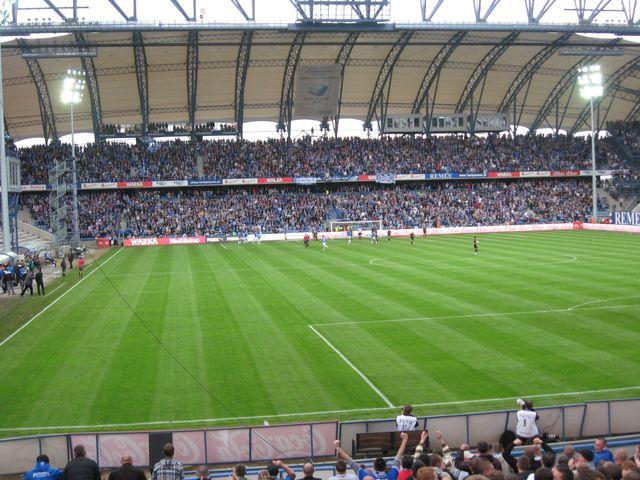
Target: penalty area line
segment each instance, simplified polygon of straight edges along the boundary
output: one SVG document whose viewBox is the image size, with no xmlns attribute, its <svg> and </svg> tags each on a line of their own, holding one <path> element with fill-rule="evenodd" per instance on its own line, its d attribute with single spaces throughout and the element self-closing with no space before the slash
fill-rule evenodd
<svg viewBox="0 0 640 480">
<path fill-rule="evenodd" d="M 279 414 L 213 418 L 201 419 L 154 421 L 125 423 L 116 423 L 89 425 L 47 426 L 0 428 L 0 432 L 37 431 L 73 430 L 83 429 L 88 430 L 94 429 L 149 426 L 189 424 L 202 424 L 235 421 L 245 421 L 297 417 L 372 412 L 397 409 L 396 405 L 395 406 L 378 407 L 331 410 Z M 634 386 L 604 389 L 600 389 L 570 392 L 560 392 L 548 394 L 521 395 L 509 397 L 442 402 L 411 404 L 415 407 L 440 407 L 478 404 L 505 401 L 514 401 L 518 398 L 537 399 L 560 397 L 572 397 L 589 394 L 618 392 L 640 390 L 640 385 Z"/>
<path fill-rule="evenodd" d="M 384 394 L 379 388 L 375 386 L 371 380 L 360 370 L 339 350 L 321 334 L 315 329 L 313 325 L 308 325 L 309 328 L 326 344 L 367 384 L 388 406 L 390 408 L 396 408 L 393 404 Z"/>
<path fill-rule="evenodd" d="M 97 265 L 94 269 L 85 276 L 84 276 L 67 290 L 37 313 L 29 320 L 7 337 L 0 342 L 0 348 L 8 342 L 21 331 L 24 329 L 45 312 L 63 298 L 70 292 L 102 267 L 121 252 L 125 248 L 122 247 L 102 263 Z"/>
</svg>

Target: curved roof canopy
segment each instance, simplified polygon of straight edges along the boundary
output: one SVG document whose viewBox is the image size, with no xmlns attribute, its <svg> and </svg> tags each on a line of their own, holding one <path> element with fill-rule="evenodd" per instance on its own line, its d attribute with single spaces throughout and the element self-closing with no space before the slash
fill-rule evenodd
<svg viewBox="0 0 640 480">
<path fill-rule="evenodd" d="M 598 61 L 605 79 L 605 95 L 597 104 L 596 121 L 600 127 L 605 121 L 637 116 L 639 109 L 634 108 L 640 98 L 640 45 L 620 39 L 584 37 L 572 29 L 555 32 L 531 28 L 508 28 L 498 24 L 475 25 L 465 28 L 427 23 L 383 26 L 371 28 L 299 24 L 280 25 L 210 26 L 195 23 L 184 26 L 141 28 L 135 25 L 115 31 L 92 31 L 90 25 L 78 30 L 68 26 L 69 34 L 51 39 L 21 39 L 2 44 L 4 107 L 9 133 L 16 139 L 38 136 L 58 137 L 70 132 L 70 108 L 59 100 L 63 79 L 68 67 L 86 71 L 88 88 L 83 101 L 75 107 L 75 131 L 92 131 L 104 124 L 140 124 L 144 122 L 236 121 L 277 120 L 286 117 L 292 82 L 298 64 L 340 64 L 343 68 L 341 116 L 373 121 L 382 113 L 407 114 L 416 111 L 429 115 L 459 111 L 470 113 L 508 113 L 512 124 L 538 128 L 559 128 L 572 132 L 590 128 L 585 101 L 576 88 L 577 67 Z M 23 53 L 65 50 L 72 46 L 96 50 L 96 58 L 24 58 Z M 598 48 L 614 46 L 616 55 L 597 55 Z M 569 44 L 573 54 L 566 55 Z"/>
</svg>

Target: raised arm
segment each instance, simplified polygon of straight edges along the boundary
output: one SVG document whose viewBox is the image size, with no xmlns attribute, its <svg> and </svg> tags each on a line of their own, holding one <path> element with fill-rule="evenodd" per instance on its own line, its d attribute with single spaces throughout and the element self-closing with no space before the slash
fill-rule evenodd
<svg viewBox="0 0 640 480">
<path fill-rule="evenodd" d="M 283 469 L 287 475 L 288 478 L 295 479 L 296 477 L 296 473 L 290 467 L 280 460 L 274 460 L 273 463 L 276 466 Z"/>
<path fill-rule="evenodd" d="M 333 442 L 336 449 L 336 453 L 338 457 L 346 461 L 349 467 L 353 469 L 357 476 L 358 475 L 359 467 L 357 463 L 341 448 L 341 441 L 337 439 Z"/>
<path fill-rule="evenodd" d="M 401 444 L 394 459 L 394 465 L 399 466 L 401 463 L 401 459 L 404 454 L 408 440 L 409 436 L 406 432 L 402 432 L 400 435 L 401 439 L 402 439 Z"/>
<path fill-rule="evenodd" d="M 418 459 L 419 455 L 423 453 L 425 446 L 425 445 L 428 441 L 429 437 L 429 435 L 428 431 L 422 431 L 421 434 L 420 442 L 416 448 L 414 455 L 414 459 Z"/>
<path fill-rule="evenodd" d="M 439 442 L 442 449 L 445 450 L 445 447 L 449 448 L 448 447 L 442 433 L 440 431 L 436 431 L 435 434 L 435 435 Z"/>
</svg>

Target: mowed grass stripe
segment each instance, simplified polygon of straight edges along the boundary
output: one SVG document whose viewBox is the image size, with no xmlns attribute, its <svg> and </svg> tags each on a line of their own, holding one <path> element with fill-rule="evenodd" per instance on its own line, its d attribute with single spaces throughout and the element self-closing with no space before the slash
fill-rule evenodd
<svg viewBox="0 0 640 480">
<path fill-rule="evenodd" d="M 367 386 L 361 383 L 360 379 L 354 380 L 354 373 L 342 363 L 336 362 L 336 370 L 326 368 L 326 363 L 309 362 L 309 352 L 326 349 L 325 345 L 318 343 L 316 338 L 306 325 L 313 321 L 313 310 L 302 309 L 298 305 L 298 300 L 302 297 L 315 297 L 313 291 L 300 288 L 297 282 L 291 282 L 285 273 L 271 273 L 268 279 L 260 273 L 262 264 L 268 264 L 265 260 L 268 256 L 256 254 L 250 257 L 240 257 L 246 266 L 251 264 L 255 271 L 255 275 L 263 281 L 280 285 L 279 288 L 269 293 L 270 300 L 286 306 L 280 313 L 280 323 L 284 322 L 282 330 L 286 336 L 288 344 L 296 350 L 298 366 L 305 381 L 305 394 L 311 394 L 319 408 L 328 409 L 348 408 L 353 405 L 352 395 L 357 391 L 359 397 L 367 399 L 372 398 L 371 405 L 380 405 L 380 400 L 369 392 Z"/>
<path fill-rule="evenodd" d="M 640 366 L 637 353 L 639 307 L 565 311 L 570 306 L 593 301 L 592 307 L 640 303 L 640 298 L 626 298 L 638 292 L 637 255 L 640 237 L 584 232 L 517 235 L 480 235 L 480 256 L 472 256 L 472 236 L 418 238 L 412 248 L 406 238 L 374 246 L 367 241 L 329 241 L 329 251 L 322 254 L 319 242 L 306 251 L 300 242 L 235 245 L 184 246 L 125 250 L 104 269 L 143 320 L 193 375 L 238 416 L 265 415 L 375 407 L 383 403 L 306 325 L 312 323 L 396 404 L 470 400 L 633 386 L 629 372 Z M 7 365 L 0 379 L 13 393 L 0 396 L 6 406 L 0 428 L 41 425 L 118 423 L 232 417 L 145 334 L 126 307 L 96 273 L 37 321 L 0 350 L 0 358 Z M 425 320 L 407 322 L 321 326 L 337 322 L 362 322 L 409 317 L 487 314 L 553 309 L 560 312 Z M 417 413 L 438 413 L 511 406 L 511 402 L 421 407 Z M 540 404 L 638 395 L 634 390 L 540 399 Z M 317 415 L 308 419 L 381 416 L 381 411 Z M 59 384 L 67 389 L 64 401 L 46 402 L 46 396 L 59 394 Z M 539 259 L 552 262 L 578 254 L 578 261 L 534 265 Z M 23 378 L 33 378 L 35 387 L 23 388 Z M 379 266 L 368 264 L 373 257 L 382 257 Z M 73 364 L 67 365 L 67 352 L 74 354 Z"/>
</svg>

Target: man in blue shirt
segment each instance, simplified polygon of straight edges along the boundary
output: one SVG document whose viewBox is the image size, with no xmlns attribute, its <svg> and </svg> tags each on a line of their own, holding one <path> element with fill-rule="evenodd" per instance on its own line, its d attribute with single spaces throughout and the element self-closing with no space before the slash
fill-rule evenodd
<svg viewBox="0 0 640 480">
<path fill-rule="evenodd" d="M 594 443 L 594 447 L 595 453 L 593 462 L 596 467 L 602 463 L 609 462 L 614 462 L 614 457 L 611 451 L 607 448 L 607 444 L 605 438 L 597 438 Z"/>
<path fill-rule="evenodd" d="M 401 459 L 404 454 L 408 440 L 408 435 L 405 431 L 400 434 L 402 440 L 401 444 L 395 457 L 391 468 L 387 472 L 387 467 L 386 460 L 382 457 L 374 459 L 373 469 L 365 468 L 358 465 L 345 451 L 341 449 L 339 440 L 334 441 L 338 457 L 344 459 L 347 463 L 355 472 L 359 480 L 363 480 L 367 477 L 371 477 L 375 480 L 397 480 L 401 463 Z"/>
<path fill-rule="evenodd" d="M 24 474 L 24 480 L 60 480 L 63 476 L 63 471 L 50 466 L 48 455 L 39 455 L 36 460 L 36 467 Z"/>
</svg>

